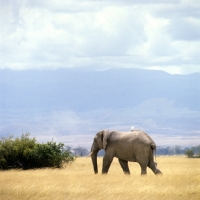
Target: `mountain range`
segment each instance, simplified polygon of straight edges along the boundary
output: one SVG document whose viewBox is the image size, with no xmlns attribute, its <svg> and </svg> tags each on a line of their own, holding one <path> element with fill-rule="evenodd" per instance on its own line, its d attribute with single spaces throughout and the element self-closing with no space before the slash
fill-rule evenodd
<svg viewBox="0 0 200 200">
<path fill-rule="evenodd" d="M 115 129 L 128 132 L 133 125 L 137 129 L 142 129 L 151 135 L 158 145 L 162 146 L 181 145 L 185 146 L 200 145 L 200 73 L 196 73 L 188 75 L 172 75 L 162 71 L 133 69 L 113 69 L 100 71 L 89 69 L 58 69 L 56 70 L 0 70 L 0 136 L 4 137 L 10 135 L 18 136 L 25 132 L 29 132 L 38 139 L 42 141 L 53 139 L 57 141 L 63 142 L 70 146 L 82 146 L 89 147 L 96 132 L 102 129 Z"/>
</svg>

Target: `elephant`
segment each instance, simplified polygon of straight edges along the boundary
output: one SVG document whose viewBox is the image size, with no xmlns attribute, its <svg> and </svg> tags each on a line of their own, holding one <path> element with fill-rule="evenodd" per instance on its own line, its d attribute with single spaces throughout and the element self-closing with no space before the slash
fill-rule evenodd
<svg viewBox="0 0 200 200">
<path fill-rule="evenodd" d="M 114 157 L 118 158 L 118 160 L 124 173 L 125 174 L 129 175 L 130 171 L 128 166 L 128 162 L 138 162 L 141 168 L 141 175 L 147 174 L 147 166 L 152 170 L 155 175 L 162 174 L 162 173 L 157 167 L 157 163 L 154 162 L 154 151 L 156 151 L 156 145 L 149 135 L 144 132 L 140 130 L 136 130 L 128 132 L 112 131 L 107 130 L 103 130 L 98 132 L 94 138 L 90 154 L 87 156 L 91 156 L 94 172 L 96 174 L 98 173 L 97 156 L 99 150 L 103 149 L 105 150 L 105 154 L 103 158 L 102 174 L 107 174 Z"/>
</svg>

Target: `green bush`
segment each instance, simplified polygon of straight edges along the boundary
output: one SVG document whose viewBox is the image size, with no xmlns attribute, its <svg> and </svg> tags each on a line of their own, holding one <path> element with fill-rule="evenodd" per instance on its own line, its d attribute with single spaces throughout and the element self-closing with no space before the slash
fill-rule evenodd
<svg viewBox="0 0 200 200">
<path fill-rule="evenodd" d="M 193 150 L 189 149 L 185 151 L 185 155 L 186 154 L 188 158 L 192 158 L 194 154 Z"/>
<path fill-rule="evenodd" d="M 45 144 L 38 144 L 35 138 L 30 138 L 28 133 L 22 135 L 21 138 L 14 139 L 13 135 L 8 138 L 2 138 L 0 141 L 0 169 L 20 168 L 25 169 L 41 168 L 48 167 L 54 167 L 59 168 L 63 167 L 63 164 L 66 163 L 72 162 L 75 160 L 75 156 L 69 150 L 65 148 L 64 144 L 60 143 L 56 144 L 57 143 L 52 141 Z"/>
</svg>

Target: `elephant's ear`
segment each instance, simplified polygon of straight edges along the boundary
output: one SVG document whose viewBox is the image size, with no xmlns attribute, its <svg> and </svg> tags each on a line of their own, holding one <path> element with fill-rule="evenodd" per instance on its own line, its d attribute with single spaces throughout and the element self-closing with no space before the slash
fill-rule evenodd
<svg viewBox="0 0 200 200">
<path fill-rule="evenodd" d="M 101 131 L 97 133 L 95 139 L 96 137 L 96 139 L 99 149 L 103 149 L 103 131 Z"/>
<path fill-rule="evenodd" d="M 103 130 L 103 149 L 106 150 L 107 144 L 107 140 L 109 136 L 109 131 L 107 130 Z"/>
</svg>

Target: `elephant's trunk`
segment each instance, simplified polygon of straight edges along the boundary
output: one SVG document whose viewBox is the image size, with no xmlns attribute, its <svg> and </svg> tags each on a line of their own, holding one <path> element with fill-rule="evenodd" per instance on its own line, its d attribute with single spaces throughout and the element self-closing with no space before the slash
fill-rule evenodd
<svg viewBox="0 0 200 200">
<path fill-rule="evenodd" d="M 93 151 L 91 155 L 91 157 L 93 165 L 94 173 L 97 174 L 98 172 L 97 158 L 97 155 L 98 151 Z"/>
</svg>

